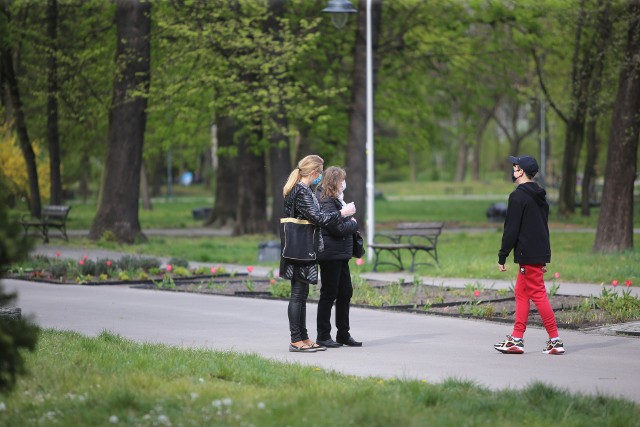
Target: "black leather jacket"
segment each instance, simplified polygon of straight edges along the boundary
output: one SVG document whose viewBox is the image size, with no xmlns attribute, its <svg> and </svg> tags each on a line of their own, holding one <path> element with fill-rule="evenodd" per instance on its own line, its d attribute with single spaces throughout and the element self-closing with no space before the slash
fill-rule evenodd
<svg viewBox="0 0 640 427">
<path fill-rule="evenodd" d="M 337 221 L 332 223 L 321 229 L 324 245 L 324 251 L 318 254 L 319 261 L 332 260 L 347 260 L 351 258 L 353 254 L 353 235 L 358 229 L 358 224 L 349 218 L 341 218 Z M 342 206 L 339 200 L 331 198 L 320 199 L 322 211 L 327 213 L 332 212 L 339 211 Z M 316 193 L 318 197 L 321 195 Z"/>
<path fill-rule="evenodd" d="M 322 211 L 310 188 L 299 181 L 284 199 L 284 216 L 305 219 L 315 224 L 320 227 L 326 227 L 340 219 L 341 215 L 339 211 L 335 211 L 328 213 Z M 280 277 L 306 283 L 316 284 L 318 280 L 318 271 L 317 262 L 303 263 L 295 263 L 289 262 L 281 258 L 280 263 Z"/>
</svg>

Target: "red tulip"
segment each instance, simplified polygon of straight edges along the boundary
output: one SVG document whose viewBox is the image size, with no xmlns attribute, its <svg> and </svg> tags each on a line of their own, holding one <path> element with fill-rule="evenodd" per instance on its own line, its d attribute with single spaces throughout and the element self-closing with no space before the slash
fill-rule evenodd
<svg viewBox="0 0 640 427">
<path fill-rule="evenodd" d="M 62 254 L 58 251 L 56 251 L 55 255 L 57 256 L 55 257 L 60 257 L 61 255 Z"/>
<path fill-rule="evenodd" d="M 271 279 L 270 282 L 271 285 L 273 285 L 277 282 L 276 281 L 275 279 Z"/>
<path fill-rule="evenodd" d="M 215 267 L 211 267 L 210 271 L 212 275 L 213 274 L 216 274 L 217 270 L 217 268 Z"/>
<path fill-rule="evenodd" d="M 85 262 L 84 259 L 82 259 L 79 261 L 79 265 L 84 265 Z"/>
<path fill-rule="evenodd" d="M 615 287 L 618 286 L 619 283 L 618 280 L 612 280 L 611 285 Z"/>
<path fill-rule="evenodd" d="M 247 269 L 248 273 L 252 273 L 252 272 L 254 268 L 253 266 L 248 266 Z"/>
<path fill-rule="evenodd" d="M 84 255 L 83 258 L 84 260 L 85 258 L 85 260 L 89 258 L 88 255 Z"/>
<path fill-rule="evenodd" d="M 173 268 L 171 264 L 168 264 L 166 267 L 166 271 L 169 272 L 171 272 Z"/>
<path fill-rule="evenodd" d="M 557 272 L 554 274 L 554 278 L 558 279 L 560 278 L 560 274 L 561 273 Z"/>
<path fill-rule="evenodd" d="M 475 290 L 474 292 L 474 296 L 476 297 L 480 296 L 481 292 L 479 290 Z"/>
<path fill-rule="evenodd" d="M 632 286 L 633 282 L 631 280 L 627 280 L 626 282 L 625 280 L 625 286 L 629 287 Z"/>
<path fill-rule="evenodd" d="M 107 260 L 106 262 L 106 266 L 109 267 L 112 265 L 112 261 L 111 260 Z"/>
</svg>

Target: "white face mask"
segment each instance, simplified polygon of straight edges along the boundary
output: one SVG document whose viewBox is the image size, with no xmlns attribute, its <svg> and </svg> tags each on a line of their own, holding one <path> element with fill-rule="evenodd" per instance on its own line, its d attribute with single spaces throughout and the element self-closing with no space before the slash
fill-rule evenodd
<svg viewBox="0 0 640 427">
<path fill-rule="evenodd" d="M 347 187 L 346 182 L 346 180 L 342 181 L 342 192 L 344 192 L 345 191 Z"/>
</svg>

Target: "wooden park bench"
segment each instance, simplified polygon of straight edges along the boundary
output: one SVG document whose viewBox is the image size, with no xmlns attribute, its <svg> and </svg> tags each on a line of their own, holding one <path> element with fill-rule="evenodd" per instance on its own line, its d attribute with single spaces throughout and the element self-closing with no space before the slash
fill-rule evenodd
<svg viewBox="0 0 640 427">
<path fill-rule="evenodd" d="M 425 252 L 431 256 L 437 265 L 438 263 L 437 244 L 444 225 L 444 222 L 422 222 L 420 223 L 399 223 L 394 230 L 383 234 L 377 234 L 374 239 L 374 243 L 370 244 L 368 247 L 374 251 L 375 258 L 373 271 L 377 271 L 378 265 L 385 264 L 395 266 L 400 270 L 404 270 L 404 265 L 401 255 L 401 251 L 406 250 L 411 254 L 411 262 L 410 271 L 413 272 L 416 265 L 426 265 L 431 263 L 416 263 L 416 255 L 421 252 Z M 388 252 L 392 257 L 394 261 L 380 261 L 380 254 L 383 252 Z M 384 243 L 379 240 L 385 240 Z"/>
<path fill-rule="evenodd" d="M 60 230 L 63 238 L 68 242 L 68 237 L 66 231 L 66 222 L 71 206 L 53 205 L 43 207 L 40 218 L 35 218 L 27 215 L 23 216 L 21 223 L 24 228 L 25 237 L 29 234 L 29 229 L 37 229 L 40 236 L 41 235 L 45 243 L 49 242 L 50 229 L 53 228 Z"/>
</svg>

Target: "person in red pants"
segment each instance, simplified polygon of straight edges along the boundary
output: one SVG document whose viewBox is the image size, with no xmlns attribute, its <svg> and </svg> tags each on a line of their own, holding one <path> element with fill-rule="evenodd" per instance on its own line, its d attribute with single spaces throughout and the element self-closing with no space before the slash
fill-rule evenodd
<svg viewBox="0 0 640 427">
<path fill-rule="evenodd" d="M 515 157 L 509 156 L 513 167 L 512 180 L 518 187 L 510 194 L 505 221 L 501 247 L 498 254 L 498 267 L 501 272 L 507 272 L 506 259 L 513 249 L 514 262 L 520 265 L 515 287 L 516 312 L 513 332 L 504 340 L 493 346 L 498 352 L 509 354 L 524 354 L 524 334 L 527 326 L 531 300 L 535 304 L 549 337 L 543 352 L 554 355 L 565 354 L 564 344 L 559 338 L 555 316 L 547 296 L 543 275 L 546 271 L 546 265 L 551 259 L 551 253 L 548 224 L 549 207 L 546 197 L 546 192 L 532 180 L 539 170 L 537 161 L 531 156 Z"/>
</svg>

